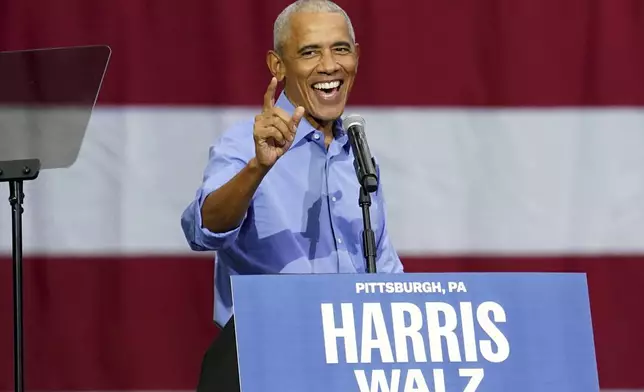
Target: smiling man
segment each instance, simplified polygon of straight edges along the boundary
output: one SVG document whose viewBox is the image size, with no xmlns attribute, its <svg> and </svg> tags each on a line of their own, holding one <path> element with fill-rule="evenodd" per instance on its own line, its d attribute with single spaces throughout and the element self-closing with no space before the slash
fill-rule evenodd
<svg viewBox="0 0 644 392">
<path fill-rule="evenodd" d="M 210 158 L 195 198 L 183 213 L 181 223 L 188 242 L 195 251 L 216 251 L 214 321 L 226 331 L 232 331 L 232 303 L 230 277 L 235 274 L 320 273 L 362 273 L 367 271 L 362 249 L 362 213 L 358 203 L 360 189 L 353 164 L 353 153 L 341 120 L 358 69 L 359 49 L 350 20 L 340 7 L 329 1 L 309 0 L 292 3 L 278 16 L 274 26 L 274 48 L 267 53 L 267 66 L 273 76 L 264 95 L 262 110 L 255 117 L 226 131 L 210 150 Z M 402 272 L 402 265 L 388 235 L 384 198 L 380 187 L 372 197 L 371 215 L 377 250 L 377 270 L 382 273 Z M 208 390 L 215 383 L 221 383 L 222 358 L 230 353 L 223 343 L 215 342 L 204 358 L 199 390 Z M 285 87 L 275 101 L 278 83 Z"/>
</svg>

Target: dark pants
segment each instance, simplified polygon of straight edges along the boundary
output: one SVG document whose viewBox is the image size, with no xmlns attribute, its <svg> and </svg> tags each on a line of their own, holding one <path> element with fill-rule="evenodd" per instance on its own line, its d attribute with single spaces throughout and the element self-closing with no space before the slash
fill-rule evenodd
<svg viewBox="0 0 644 392">
<path fill-rule="evenodd" d="M 205 353 L 202 363 L 197 392 L 240 392 L 238 365 L 235 333 L 234 324 L 234 318 L 231 318 Z"/>
</svg>

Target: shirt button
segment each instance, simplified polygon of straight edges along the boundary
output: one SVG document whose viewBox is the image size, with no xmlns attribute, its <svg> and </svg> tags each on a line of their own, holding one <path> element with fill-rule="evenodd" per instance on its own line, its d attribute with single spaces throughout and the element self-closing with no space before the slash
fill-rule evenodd
<svg viewBox="0 0 644 392">
<path fill-rule="evenodd" d="M 317 133 L 316 132 L 313 136 L 315 140 L 319 140 L 320 139 L 320 135 Z"/>
<path fill-rule="evenodd" d="M 335 202 L 337 201 L 336 197 L 332 197 L 332 201 Z"/>
<path fill-rule="evenodd" d="M 342 239 L 340 238 L 337 239 L 337 240 L 340 245 L 342 243 Z"/>
</svg>

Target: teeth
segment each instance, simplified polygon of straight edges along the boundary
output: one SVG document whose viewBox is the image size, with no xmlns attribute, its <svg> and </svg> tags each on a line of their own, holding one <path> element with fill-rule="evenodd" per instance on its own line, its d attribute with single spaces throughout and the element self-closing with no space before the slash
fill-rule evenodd
<svg viewBox="0 0 644 392">
<path fill-rule="evenodd" d="M 336 88 L 340 86 L 340 81 L 333 81 L 331 82 L 323 82 L 314 84 L 313 87 L 316 89 L 332 89 Z"/>
</svg>

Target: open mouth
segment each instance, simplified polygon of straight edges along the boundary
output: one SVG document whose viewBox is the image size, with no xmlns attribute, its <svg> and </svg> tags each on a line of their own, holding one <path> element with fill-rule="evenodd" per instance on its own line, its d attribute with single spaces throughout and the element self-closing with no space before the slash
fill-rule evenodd
<svg viewBox="0 0 644 392">
<path fill-rule="evenodd" d="M 315 83 L 311 86 L 316 93 L 319 97 L 325 100 L 329 100 L 334 98 L 338 96 L 341 88 L 343 84 L 343 80 L 334 80 L 332 81 Z"/>
</svg>

